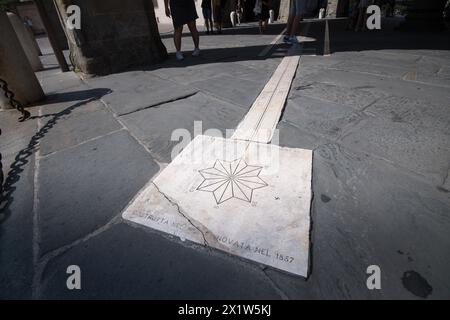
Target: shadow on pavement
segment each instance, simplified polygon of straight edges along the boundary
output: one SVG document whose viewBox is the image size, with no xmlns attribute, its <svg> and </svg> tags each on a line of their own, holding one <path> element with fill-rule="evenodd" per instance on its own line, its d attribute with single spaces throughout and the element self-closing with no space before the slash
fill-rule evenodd
<svg viewBox="0 0 450 320">
<path fill-rule="evenodd" d="M 25 166 L 28 164 L 30 156 L 32 156 L 36 149 L 40 141 L 46 134 L 50 130 L 55 126 L 62 117 L 68 115 L 77 108 L 99 99 L 112 91 L 109 89 L 98 88 L 90 90 L 78 91 L 63 93 L 49 97 L 45 102 L 58 102 L 82 100 L 57 113 L 45 115 L 41 117 L 37 116 L 30 117 L 29 119 L 33 119 L 51 117 L 46 123 L 30 140 L 27 146 L 23 149 L 19 151 L 10 167 L 10 170 L 7 175 L 3 187 L 3 192 L 0 196 L 0 225 L 10 217 L 11 213 L 9 209 L 14 200 L 15 186 L 20 179 Z"/>
</svg>

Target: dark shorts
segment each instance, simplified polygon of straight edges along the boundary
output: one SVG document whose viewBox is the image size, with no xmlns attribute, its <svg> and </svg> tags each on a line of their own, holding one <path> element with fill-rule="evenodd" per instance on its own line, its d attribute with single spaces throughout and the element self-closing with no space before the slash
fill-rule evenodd
<svg viewBox="0 0 450 320">
<path fill-rule="evenodd" d="M 204 19 L 208 19 L 211 20 L 212 16 L 212 12 L 211 8 L 202 8 L 202 11 Z"/>
<path fill-rule="evenodd" d="M 192 21 L 195 21 L 198 17 L 195 5 L 194 0 L 170 0 L 170 7 L 172 18 L 174 28 L 180 27 Z"/>
</svg>

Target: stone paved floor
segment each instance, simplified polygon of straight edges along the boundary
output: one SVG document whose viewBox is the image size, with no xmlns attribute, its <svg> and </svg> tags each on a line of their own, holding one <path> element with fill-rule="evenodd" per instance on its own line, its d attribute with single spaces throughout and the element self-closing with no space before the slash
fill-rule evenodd
<svg viewBox="0 0 450 320">
<path fill-rule="evenodd" d="M 172 39 L 166 34 L 161 35 L 171 57 L 164 64 L 103 77 L 80 80 L 74 73 L 62 74 L 52 67 L 51 56 L 42 58 L 49 69 L 38 74 L 48 96 L 46 103 L 30 108 L 32 119 L 18 124 L 16 111 L 2 112 L 0 117 L 2 154 L 11 184 L 7 209 L 0 225 L 0 298 L 85 298 L 300 299 L 421 298 L 450 298 L 450 181 L 448 177 L 450 168 L 450 47 L 448 34 L 416 36 L 390 31 L 366 34 L 345 33 L 338 22 L 330 26 L 331 56 L 314 56 L 321 45 L 321 26 L 312 26 L 306 35 L 319 38 L 305 49 L 279 126 L 281 146 L 314 149 L 313 179 L 311 275 L 307 280 L 264 267 L 148 229 L 125 223 L 120 216 L 123 209 L 139 190 L 169 162 L 172 149 L 179 141 L 171 141 L 172 130 L 182 128 L 194 133 L 194 121 L 202 121 L 202 130 L 235 128 L 273 72 L 288 48 L 277 44 L 266 58 L 256 57 L 285 26 L 271 25 L 270 34 L 259 36 L 255 27 L 247 26 L 218 35 L 201 37 L 202 55 L 198 58 L 188 57 L 184 62 L 174 61 Z M 69 291 L 66 287 L 66 267 L 73 264 L 80 265 L 82 272 L 82 291 Z M 369 291 L 366 286 L 366 267 L 379 264 L 382 274 L 382 290 Z M 187 34 L 182 42 L 187 54 L 193 47 Z"/>
</svg>

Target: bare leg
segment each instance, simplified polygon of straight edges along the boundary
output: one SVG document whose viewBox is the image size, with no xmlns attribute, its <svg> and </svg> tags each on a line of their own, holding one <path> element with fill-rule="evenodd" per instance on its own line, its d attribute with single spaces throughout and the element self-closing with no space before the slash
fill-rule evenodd
<svg viewBox="0 0 450 320">
<path fill-rule="evenodd" d="M 211 33 L 213 33 L 213 24 L 212 19 L 209 19 L 209 22 Z"/>
<path fill-rule="evenodd" d="M 199 46 L 199 35 L 198 31 L 196 27 L 196 23 L 195 20 L 187 23 L 189 29 L 194 43 L 195 48 L 198 48 Z"/>
<path fill-rule="evenodd" d="M 181 50 L 181 41 L 183 26 L 180 27 L 176 28 L 175 27 L 174 34 L 174 42 L 176 50 L 179 51 Z"/>
<path fill-rule="evenodd" d="M 300 22 L 302 18 L 302 13 L 297 13 L 299 14 L 296 14 L 293 20 L 290 34 L 291 38 L 293 36 L 296 36 Z"/>
<path fill-rule="evenodd" d="M 295 16 L 293 15 L 289 15 L 286 29 L 286 35 L 290 35 L 292 27 L 293 21 Z"/>
</svg>

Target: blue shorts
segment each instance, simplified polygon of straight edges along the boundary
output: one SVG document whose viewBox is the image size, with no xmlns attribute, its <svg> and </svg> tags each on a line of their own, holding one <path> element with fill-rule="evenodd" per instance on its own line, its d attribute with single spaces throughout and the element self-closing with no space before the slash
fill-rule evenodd
<svg viewBox="0 0 450 320">
<path fill-rule="evenodd" d="M 211 8 L 202 8 L 202 11 L 204 19 L 208 19 L 211 20 L 212 18 L 212 12 Z"/>
<path fill-rule="evenodd" d="M 305 13 L 306 11 L 307 0 L 291 0 L 290 11 L 290 15 L 296 15 L 301 13 Z"/>
</svg>

